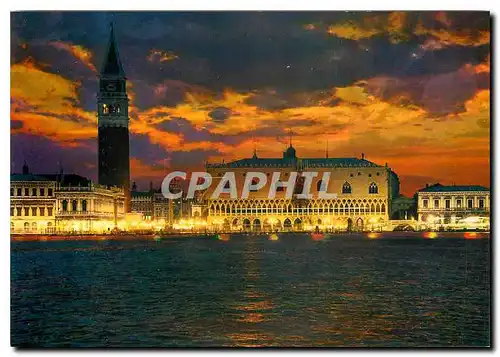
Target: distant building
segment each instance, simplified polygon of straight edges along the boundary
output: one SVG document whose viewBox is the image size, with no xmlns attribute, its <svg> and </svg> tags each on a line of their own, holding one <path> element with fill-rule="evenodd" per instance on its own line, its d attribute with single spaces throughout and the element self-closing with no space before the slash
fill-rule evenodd
<svg viewBox="0 0 500 357">
<path fill-rule="evenodd" d="M 149 221 L 153 219 L 154 210 L 153 205 L 153 190 L 147 191 L 137 191 L 137 187 L 134 181 L 132 188 L 130 198 L 131 196 L 131 212 L 138 213 L 142 214 L 143 219 Z"/>
<path fill-rule="evenodd" d="M 73 174 L 30 174 L 28 167 L 24 165 L 22 174 L 11 174 L 11 233 L 45 234 L 60 233 L 102 233 L 115 229 L 118 221 L 124 219 L 124 194 L 122 189 L 116 187 L 108 188 L 104 186 L 95 184 L 91 181 L 81 176 Z"/>
<path fill-rule="evenodd" d="M 131 196 L 131 212 L 140 213 L 143 215 L 143 219 L 149 221 L 163 221 L 166 223 L 172 223 L 175 217 L 175 206 L 179 205 L 178 201 L 182 201 L 182 199 L 176 200 L 169 200 L 162 194 L 160 189 L 154 189 L 151 182 L 149 191 L 138 191 L 135 182 L 132 187 Z M 175 193 L 176 182 L 172 180 L 171 187 L 171 191 Z"/>
<path fill-rule="evenodd" d="M 418 221 L 430 225 L 459 225 L 463 222 L 470 222 L 472 217 L 482 221 L 487 220 L 489 225 L 490 207 L 490 190 L 485 187 L 476 185 L 464 186 L 459 186 L 455 185 L 447 186 L 438 183 L 433 185 L 427 186 L 417 191 Z"/>
<path fill-rule="evenodd" d="M 406 197 L 401 195 L 392 200 L 390 216 L 390 220 L 408 220 L 417 218 L 417 208 L 416 199 L 412 197 Z"/>
</svg>

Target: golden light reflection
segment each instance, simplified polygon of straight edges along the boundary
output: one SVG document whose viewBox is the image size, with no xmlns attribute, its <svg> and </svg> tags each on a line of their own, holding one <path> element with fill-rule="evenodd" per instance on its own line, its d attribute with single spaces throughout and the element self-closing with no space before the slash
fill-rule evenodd
<svg viewBox="0 0 500 357">
<path fill-rule="evenodd" d="M 275 339 L 272 335 L 255 331 L 251 328 L 256 324 L 260 324 L 266 321 L 270 315 L 270 311 L 276 307 L 266 294 L 258 288 L 258 284 L 261 279 L 259 264 L 260 264 L 260 257 L 253 239 L 248 239 L 242 263 L 245 272 L 244 277 L 246 284 L 243 294 L 243 298 L 232 306 L 235 311 L 235 322 L 243 325 L 237 326 L 239 333 L 232 333 L 225 335 L 232 340 L 231 346 L 248 347 L 260 347 L 271 346 Z"/>
<path fill-rule="evenodd" d="M 424 232 L 423 236 L 425 237 L 423 238 L 430 239 L 434 239 L 438 237 L 438 236 L 437 232 Z"/>
<path fill-rule="evenodd" d="M 272 241 L 277 241 L 279 240 L 279 236 L 278 235 L 273 233 L 274 234 L 270 234 L 269 236 L 269 240 Z"/>
<path fill-rule="evenodd" d="M 380 236 L 380 233 L 371 232 L 367 234 L 367 237 L 370 239 L 375 239 L 380 238 L 381 234 Z"/>
</svg>

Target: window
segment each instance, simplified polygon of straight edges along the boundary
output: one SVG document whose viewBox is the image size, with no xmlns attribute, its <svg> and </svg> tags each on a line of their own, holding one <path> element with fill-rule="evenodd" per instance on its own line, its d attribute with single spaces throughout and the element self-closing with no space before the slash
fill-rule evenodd
<svg viewBox="0 0 500 357">
<path fill-rule="evenodd" d="M 29 231 L 29 224 L 30 223 L 26 222 L 24 224 L 24 231 L 27 232 Z"/>
<path fill-rule="evenodd" d="M 45 216 L 45 209 L 44 207 L 41 207 L 39 208 L 40 216 Z"/>
<path fill-rule="evenodd" d="M 16 216 L 20 216 L 22 215 L 22 211 L 21 207 L 16 207 Z"/>
<path fill-rule="evenodd" d="M 446 200 L 445 201 L 445 207 L 446 209 L 450 209 L 451 205 L 451 201 L 448 199 Z"/>
<path fill-rule="evenodd" d="M 32 188 L 32 196 L 37 196 L 37 189 L 36 188 Z"/>
<path fill-rule="evenodd" d="M 378 194 L 378 185 L 377 187 L 376 183 L 372 182 L 369 186 L 369 194 Z"/>
<path fill-rule="evenodd" d="M 22 195 L 22 191 L 21 188 L 17 188 L 17 196 L 21 196 Z"/>
<path fill-rule="evenodd" d="M 63 200 L 62 203 L 62 209 L 63 211 L 67 211 L 68 209 L 68 202 L 67 200 Z"/>
<path fill-rule="evenodd" d="M 24 194 L 25 196 L 29 196 L 29 188 L 25 188 L 25 193 Z"/>
<path fill-rule="evenodd" d="M 50 188 L 48 190 L 48 196 L 52 196 L 53 194 L 53 190 L 54 189 Z"/>
<path fill-rule="evenodd" d="M 107 104 L 103 104 L 102 106 L 102 110 L 103 114 L 108 114 L 109 112 L 109 108 Z"/>
<path fill-rule="evenodd" d="M 473 207 L 473 201 L 472 199 L 468 199 L 467 201 L 467 205 L 468 209 L 472 209 Z"/>
<path fill-rule="evenodd" d="M 342 189 L 342 193 L 345 194 L 351 194 L 352 192 L 352 188 L 350 184 L 351 183 L 345 182 L 343 185 Z"/>
<path fill-rule="evenodd" d="M 482 209 L 485 207 L 484 203 L 484 199 L 479 199 L 479 208 Z"/>
<path fill-rule="evenodd" d="M 456 204 L 457 202 L 457 208 L 461 208 L 462 206 L 462 200 L 461 199 L 457 199 Z"/>
<path fill-rule="evenodd" d="M 323 181 L 321 180 L 320 179 L 317 183 L 317 189 L 318 193 L 320 191 L 325 191 L 325 188 L 322 188 Z"/>
<path fill-rule="evenodd" d="M 53 211 L 52 207 L 48 207 L 47 210 L 48 216 L 52 216 L 53 214 L 52 213 L 52 209 Z"/>
<path fill-rule="evenodd" d="M 29 216 L 29 209 L 30 208 L 26 207 L 24 209 L 24 216 Z"/>
<path fill-rule="evenodd" d="M 13 196 L 14 196 L 14 188 L 10 188 L 10 195 Z"/>
<path fill-rule="evenodd" d="M 428 208 L 428 201 L 429 200 L 425 199 L 423 201 L 423 206 L 424 208 Z"/>
<path fill-rule="evenodd" d="M 119 104 L 115 104 L 113 105 L 109 105 L 109 113 L 120 113 L 120 109 L 121 109 Z"/>
<path fill-rule="evenodd" d="M 435 209 L 439 208 L 439 201 L 440 200 L 436 199 L 434 201 L 434 207 Z"/>
<path fill-rule="evenodd" d="M 87 211 L 87 202 L 88 201 L 84 200 L 82 202 L 82 211 L 85 212 Z"/>
<path fill-rule="evenodd" d="M 251 185 L 254 186 L 252 185 L 257 185 L 259 183 L 259 179 L 254 177 L 253 179 L 252 177 Z M 254 192 L 258 191 L 257 189 L 253 187 L 253 188 L 250 189 L 250 192 Z"/>
<path fill-rule="evenodd" d="M 14 216 L 14 207 L 10 207 L 10 216 Z"/>
<path fill-rule="evenodd" d="M 37 228 L 37 223 L 36 222 L 32 222 L 32 231 L 35 232 L 36 232 Z"/>
<path fill-rule="evenodd" d="M 72 202 L 72 211 L 77 211 L 77 202 L 78 201 L 74 200 Z"/>
<path fill-rule="evenodd" d="M 45 196 L 45 189 L 44 188 L 40 188 L 40 196 Z"/>
<path fill-rule="evenodd" d="M 33 207 L 31 208 L 32 216 L 37 216 L 37 207 Z"/>
</svg>

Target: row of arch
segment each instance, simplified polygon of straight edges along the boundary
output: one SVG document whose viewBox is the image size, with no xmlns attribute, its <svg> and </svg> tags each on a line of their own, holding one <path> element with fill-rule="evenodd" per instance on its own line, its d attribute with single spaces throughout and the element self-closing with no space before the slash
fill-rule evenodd
<svg viewBox="0 0 500 357">
<path fill-rule="evenodd" d="M 349 202 L 338 202 L 327 204 L 314 204 L 310 202 L 307 206 L 303 207 L 294 206 L 292 203 L 276 203 L 272 202 L 266 203 L 253 203 L 249 204 L 239 203 L 212 203 L 209 207 L 209 216 L 240 215 L 282 215 L 286 214 L 307 215 L 354 215 L 377 214 L 387 214 L 385 201 L 381 200 L 366 202 L 359 200 L 353 200 Z"/>
<path fill-rule="evenodd" d="M 267 232 L 276 230 L 281 231 L 300 231 L 305 229 L 304 225 L 311 226 L 320 226 L 324 223 L 321 218 L 308 219 L 294 218 L 287 217 L 283 221 L 279 220 L 275 220 L 271 223 L 269 219 L 249 218 L 244 218 L 224 219 L 222 225 L 222 229 L 226 231 L 235 230 L 240 230 L 258 232 L 263 231 Z M 349 218 L 345 220 L 342 220 L 343 226 L 342 228 L 346 230 L 364 230 L 366 223 L 362 217 L 357 218 Z M 382 222 L 382 218 L 379 222 Z"/>
<path fill-rule="evenodd" d="M 29 222 L 24 222 L 23 225 L 23 231 L 27 233 L 30 232 L 37 232 L 39 227 L 38 228 L 37 222 L 33 222 L 32 221 L 31 226 Z M 47 230 L 51 231 L 54 227 L 52 222 L 48 222 L 46 226 Z M 14 222 L 11 222 L 10 225 L 11 230 L 14 230 L 15 228 Z"/>
</svg>

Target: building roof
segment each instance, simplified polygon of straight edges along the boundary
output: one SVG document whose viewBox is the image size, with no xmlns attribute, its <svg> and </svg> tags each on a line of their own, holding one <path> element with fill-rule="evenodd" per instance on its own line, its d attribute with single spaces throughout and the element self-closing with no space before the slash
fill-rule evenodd
<svg viewBox="0 0 500 357">
<path fill-rule="evenodd" d="M 131 196 L 132 198 L 137 197 L 152 197 L 153 195 L 153 193 L 149 191 L 131 191 Z"/>
<path fill-rule="evenodd" d="M 103 65 L 101 71 L 101 76 L 117 76 L 125 79 L 125 73 L 122 66 L 119 55 L 118 51 L 118 47 L 115 39 L 113 25 L 111 24 L 110 38 L 108 48 L 107 54 Z"/>
<path fill-rule="evenodd" d="M 420 192 L 459 192 L 482 191 L 488 191 L 489 193 L 489 189 L 485 187 L 477 185 L 452 185 L 446 186 L 438 183 L 421 189 L 417 191 Z"/>
<path fill-rule="evenodd" d="M 37 175 L 43 177 L 48 180 L 53 181 L 57 181 L 63 186 L 88 186 L 91 184 L 91 180 L 88 179 L 82 176 L 75 174 L 39 174 Z"/>
<path fill-rule="evenodd" d="M 229 168 L 248 167 L 292 167 L 299 163 L 305 168 L 318 167 L 381 167 L 381 166 L 364 159 L 352 158 L 308 158 L 302 159 L 280 158 L 260 158 L 254 157 L 252 158 L 247 158 L 226 163 L 216 164 L 207 164 L 207 167 L 225 167 Z"/>
</svg>

